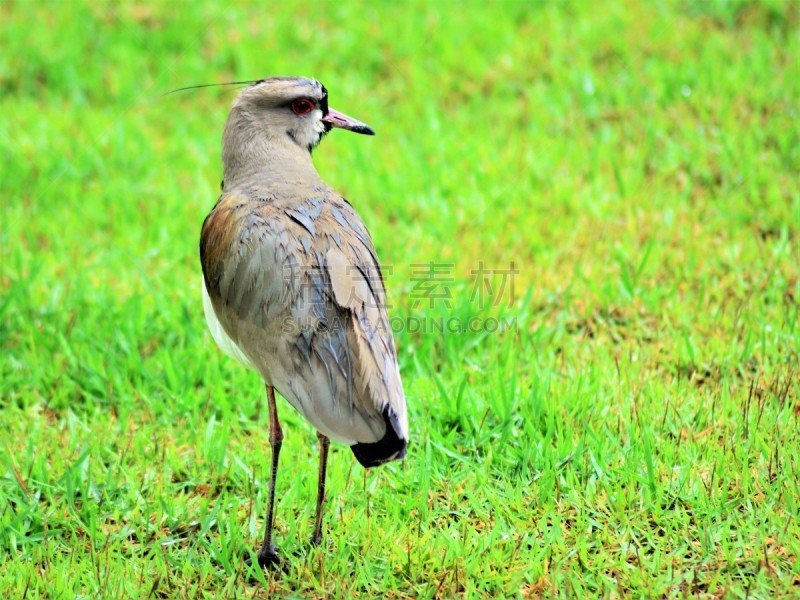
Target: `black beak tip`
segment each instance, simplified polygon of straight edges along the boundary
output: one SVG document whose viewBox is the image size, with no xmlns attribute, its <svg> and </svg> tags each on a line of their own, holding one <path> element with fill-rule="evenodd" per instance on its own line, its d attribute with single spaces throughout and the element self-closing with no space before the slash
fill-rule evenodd
<svg viewBox="0 0 800 600">
<path fill-rule="evenodd" d="M 352 129 L 356 133 L 373 136 L 375 135 L 375 131 L 371 128 L 365 125 L 361 125 Z"/>
</svg>

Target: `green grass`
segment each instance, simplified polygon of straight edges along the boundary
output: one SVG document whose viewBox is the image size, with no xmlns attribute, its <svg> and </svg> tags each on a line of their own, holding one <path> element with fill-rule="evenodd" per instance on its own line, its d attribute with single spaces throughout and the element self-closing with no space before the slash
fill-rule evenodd
<svg viewBox="0 0 800 600">
<path fill-rule="evenodd" d="M 0 592 L 5 597 L 165 597 L 280 595 L 303 597 L 771 596 L 800 594 L 800 126 L 800 9 L 795 1 L 683 0 L 648 2 L 537 1 L 408 3 L 290 2 L 222 3 L 3 2 L 0 7 L 0 186 L 4 192 L 0 230 Z M 277 540 L 290 562 L 286 573 L 256 573 L 241 562 L 262 536 L 270 454 L 260 379 L 221 355 L 207 334 L 200 300 L 199 227 L 219 193 L 219 137 L 235 89 L 223 88 L 161 95 L 183 85 L 256 78 L 274 74 L 315 75 L 330 89 L 331 105 L 375 127 L 375 139 L 334 132 L 315 154 L 320 173 L 355 204 L 371 230 L 387 274 L 397 341 L 413 439 L 407 460 L 364 474 L 346 447 L 332 448 L 325 544 L 309 550 L 317 463 L 314 433 L 281 399 L 279 409 L 286 433 L 278 485 Z M 472 272 L 482 264 L 490 270 L 519 269 L 497 306 L 474 297 Z M 444 265 L 450 303 L 420 298 L 426 264 Z M 451 318 L 501 319 L 510 326 L 495 331 L 438 331 L 430 325 Z"/>
</svg>

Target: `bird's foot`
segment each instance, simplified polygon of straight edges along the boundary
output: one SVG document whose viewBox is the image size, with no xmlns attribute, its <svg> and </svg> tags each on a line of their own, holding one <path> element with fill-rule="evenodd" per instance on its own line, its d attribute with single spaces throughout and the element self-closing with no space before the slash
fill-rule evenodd
<svg viewBox="0 0 800 600">
<path fill-rule="evenodd" d="M 283 564 L 283 560 L 278 553 L 278 548 L 273 545 L 268 546 L 262 546 L 259 550 L 256 556 L 257 563 L 261 568 L 272 569 L 282 568 Z M 248 567 L 252 565 L 252 560 L 248 557 L 245 561 L 245 563 Z"/>
</svg>

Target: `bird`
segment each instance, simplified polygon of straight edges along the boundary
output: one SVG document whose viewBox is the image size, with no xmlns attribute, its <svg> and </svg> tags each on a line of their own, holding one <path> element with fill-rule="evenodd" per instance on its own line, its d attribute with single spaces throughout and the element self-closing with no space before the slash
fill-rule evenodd
<svg viewBox="0 0 800 600">
<path fill-rule="evenodd" d="M 283 433 L 277 413 L 276 391 L 316 429 L 319 449 L 316 512 L 311 545 L 321 544 L 328 452 L 331 439 L 349 445 L 358 462 L 366 468 L 405 458 L 409 439 L 407 409 L 387 307 L 386 291 L 375 247 L 366 226 L 352 205 L 321 178 L 312 161 L 312 152 L 333 128 L 373 136 L 371 127 L 328 106 L 328 90 L 314 78 L 280 76 L 250 82 L 234 99 L 222 135 L 223 177 L 219 199 L 203 222 L 199 246 L 203 277 L 203 311 L 213 339 L 224 353 L 261 375 L 264 381 L 268 410 L 271 465 L 264 539 L 256 555 L 261 568 L 279 565 L 283 562 L 273 539 L 276 480 Z"/>
</svg>

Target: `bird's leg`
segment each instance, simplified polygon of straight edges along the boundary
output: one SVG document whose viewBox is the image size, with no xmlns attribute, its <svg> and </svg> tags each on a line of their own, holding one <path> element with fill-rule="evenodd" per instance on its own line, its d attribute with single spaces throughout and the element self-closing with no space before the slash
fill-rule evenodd
<svg viewBox="0 0 800 600">
<path fill-rule="evenodd" d="M 261 567 L 280 564 L 280 558 L 277 553 L 277 549 L 272 542 L 272 533 L 274 518 L 275 488 L 279 456 L 283 438 L 283 433 L 278 419 L 274 392 L 274 388 L 267 383 L 266 387 L 268 406 L 270 432 L 269 439 L 272 451 L 271 464 L 271 474 L 269 484 L 269 493 L 267 517 L 265 527 L 265 536 L 261 547 L 258 553 L 258 562 Z"/>
<path fill-rule="evenodd" d="M 318 431 L 317 436 L 319 441 L 320 459 L 317 496 L 315 526 L 311 541 L 311 545 L 319 545 L 322 539 L 323 508 L 325 500 L 325 486 L 327 466 L 327 461 L 330 439 Z"/>
</svg>

